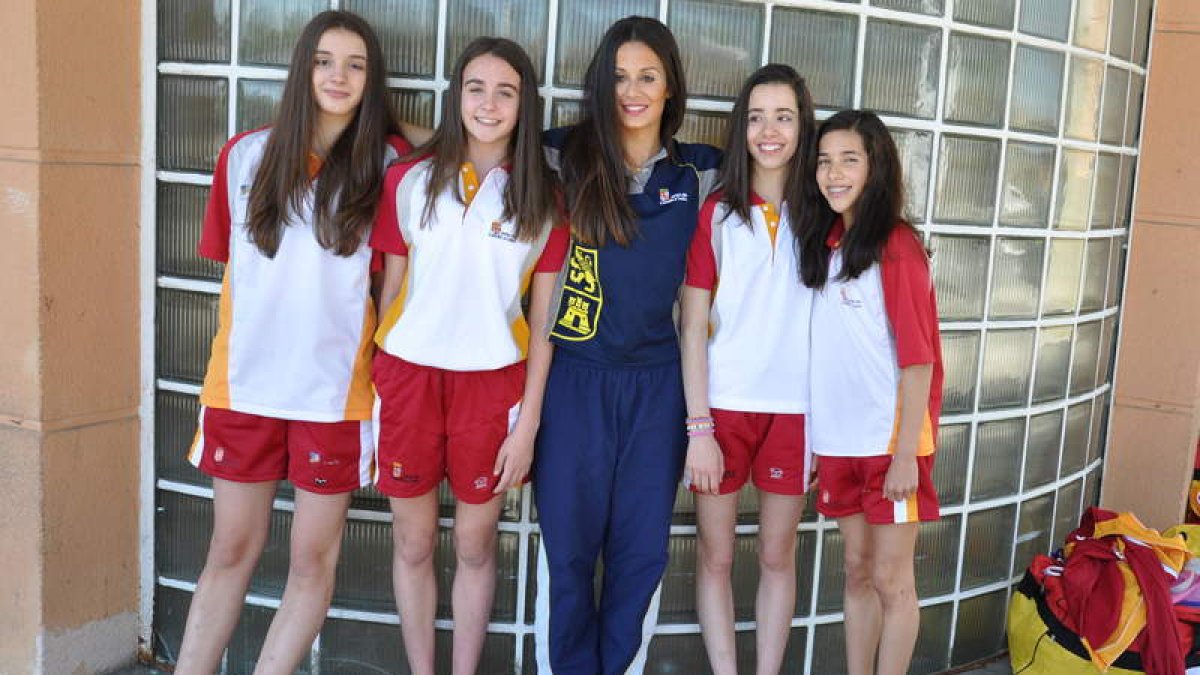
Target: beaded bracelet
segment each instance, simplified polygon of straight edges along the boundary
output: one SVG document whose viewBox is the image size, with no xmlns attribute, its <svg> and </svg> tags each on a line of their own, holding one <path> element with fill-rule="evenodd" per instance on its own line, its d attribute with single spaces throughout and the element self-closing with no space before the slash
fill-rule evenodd
<svg viewBox="0 0 1200 675">
<path fill-rule="evenodd" d="M 715 434 L 715 420 L 710 416 L 703 416 L 701 417 L 690 417 L 685 420 L 685 428 L 688 436 L 693 437 Z"/>
</svg>

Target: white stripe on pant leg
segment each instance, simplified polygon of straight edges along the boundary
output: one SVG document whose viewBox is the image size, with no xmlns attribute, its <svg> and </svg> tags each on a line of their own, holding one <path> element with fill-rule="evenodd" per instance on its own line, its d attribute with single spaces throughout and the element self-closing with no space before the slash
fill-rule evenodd
<svg viewBox="0 0 1200 675">
<path fill-rule="evenodd" d="M 906 500 L 902 500 L 898 501 L 893 501 L 893 523 L 900 524 L 908 522 L 907 504 Z"/>
<path fill-rule="evenodd" d="M 626 671 L 626 675 L 641 675 L 646 665 L 649 644 L 656 630 L 662 587 L 661 578 L 652 597 L 642 625 L 642 641 L 637 653 Z"/>
<path fill-rule="evenodd" d="M 372 468 L 375 463 L 375 438 L 374 425 L 371 420 L 360 421 L 359 446 L 359 487 L 364 487 L 373 481 Z"/>
<path fill-rule="evenodd" d="M 369 477 L 372 484 L 378 484 L 382 470 L 379 463 L 379 441 L 381 422 L 380 417 L 381 401 L 377 391 L 372 406 L 372 423 L 371 427 L 372 441 L 372 452 L 374 471 L 374 475 Z"/>
<path fill-rule="evenodd" d="M 550 583 L 546 550 L 544 544 L 544 538 L 539 538 L 539 544 L 537 568 L 537 591 L 535 601 L 535 649 L 537 672 L 541 675 L 553 675 L 549 659 Z"/>
</svg>

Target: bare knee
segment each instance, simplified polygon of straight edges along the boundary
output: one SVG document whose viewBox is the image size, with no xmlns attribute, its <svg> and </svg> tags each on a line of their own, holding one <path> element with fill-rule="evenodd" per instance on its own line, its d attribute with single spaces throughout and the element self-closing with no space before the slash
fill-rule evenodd
<svg viewBox="0 0 1200 675">
<path fill-rule="evenodd" d="M 455 543 L 456 561 L 459 566 L 476 570 L 486 568 L 492 565 L 495 558 L 496 535 L 494 528 L 486 531 L 473 531 L 467 532 L 455 530 Z"/>
<path fill-rule="evenodd" d="M 734 555 L 732 542 L 716 542 L 708 541 L 701 537 L 698 543 L 698 551 L 697 562 L 707 574 L 718 576 L 730 576 L 732 571 Z"/>
<path fill-rule="evenodd" d="M 760 539 L 759 544 L 758 558 L 761 572 L 765 574 L 790 574 L 794 572 L 795 564 L 795 552 L 794 543 L 796 539 L 792 538 L 781 542 Z"/>
<path fill-rule="evenodd" d="M 878 593 L 882 607 L 885 612 L 894 608 L 905 608 L 916 603 L 915 582 L 911 568 L 906 569 L 892 565 L 880 565 L 875 570 L 872 577 L 872 581 Z"/>
<path fill-rule="evenodd" d="M 290 551 L 289 572 L 289 577 L 303 580 L 322 581 L 332 578 L 335 570 L 340 547 L 340 540 L 327 545 L 310 547 L 295 547 Z"/>
<path fill-rule="evenodd" d="M 261 537 L 257 537 L 248 532 L 213 534 L 206 560 L 206 568 L 213 572 L 236 571 L 247 571 L 255 566 L 261 553 L 264 542 Z"/>
<path fill-rule="evenodd" d="M 394 538 L 394 556 L 395 562 L 406 567 L 420 567 L 431 563 L 435 547 L 436 531 L 423 532 L 419 531 L 397 532 Z"/>
<path fill-rule="evenodd" d="M 845 588 L 848 593 L 860 593 L 874 590 L 874 579 L 873 558 L 869 553 L 846 551 L 843 564 L 845 579 Z"/>
</svg>

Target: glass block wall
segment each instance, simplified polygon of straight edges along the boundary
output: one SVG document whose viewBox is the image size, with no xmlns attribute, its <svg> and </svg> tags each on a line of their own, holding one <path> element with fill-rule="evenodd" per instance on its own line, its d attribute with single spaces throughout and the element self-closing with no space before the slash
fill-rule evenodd
<svg viewBox="0 0 1200 675">
<path fill-rule="evenodd" d="M 808 78 L 823 117 L 844 106 L 870 107 L 884 114 L 904 154 L 910 214 L 933 248 L 946 362 L 945 408 L 936 473 L 944 518 L 922 529 L 917 562 L 922 628 L 912 673 L 934 672 L 999 651 L 1009 590 L 1031 556 L 1059 541 L 1098 494 L 1144 85 L 1152 0 L 803 0 L 768 2 L 718 0 L 160 0 L 157 4 L 157 109 L 155 435 L 156 493 L 154 652 L 169 661 L 178 649 L 189 599 L 203 561 L 212 516 L 210 484 L 183 460 L 197 414 L 197 395 L 216 321 L 220 268 L 194 256 L 211 171 L 222 142 L 233 133 L 267 123 L 280 91 L 291 42 L 312 13 L 334 5 L 368 16 L 383 37 L 395 99 L 403 118 L 428 126 L 440 115 L 449 64 L 474 34 L 506 34 L 525 45 L 543 74 L 540 84 L 549 123 L 565 124 L 578 116 L 579 84 L 593 45 L 610 22 L 629 13 L 657 16 L 672 26 L 682 46 L 692 95 L 682 138 L 717 143 L 740 80 L 765 61 L 790 62 Z M 366 673 L 406 672 L 391 590 L 389 516 L 385 500 L 368 489 L 355 494 L 332 609 L 304 672 Z M 843 673 L 839 531 L 810 512 L 800 527 L 797 553 L 800 584 L 784 672 Z M 538 535 L 537 517 L 527 491 L 510 493 L 500 526 L 497 596 L 481 673 L 533 673 L 532 615 Z M 694 602 L 694 506 L 688 494 L 680 493 L 657 635 L 651 646 L 648 673 L 706 673 Z M 290 488 L 283 484 L 276 505 L 271 536 L 224 665 L 229 673 L 249 672 L 285 580 Z M 742 659 L 752 668 L 756 504 L 752 491 L 742 494 L 735 596 Z M 451 538 L 447 528 L 440 550 L 439 648 L 448 656 Z"/>
</svg>

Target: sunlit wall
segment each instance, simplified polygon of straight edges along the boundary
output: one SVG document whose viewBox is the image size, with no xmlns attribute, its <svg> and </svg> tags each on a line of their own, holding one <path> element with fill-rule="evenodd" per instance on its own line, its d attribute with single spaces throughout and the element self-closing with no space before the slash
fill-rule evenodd
<svg viewBox="0 0 1200 675">
<path fill-rule="evenodd" d="M 691 96 L 682 138 L 717 143 L 739 82 L 762 62 L 792 63 L 809 80 L 822 116 L 848 105 L 881 111 L 905 155 L 910 217 L 928 237 L 938 289 L 946 364 L 945 407 L 936 474 L 944 518 L 923 528 L 916 561 L 923 623 L 912 672 L 934 672 L 1001 650 L 1003 617 L 1010 587 L 1032 554 L 1049 549 L 1076 523 L 1082 506 L 1096 502 L 1140 123 L 1151 0 L 800 0 L 768 3 L 727 0 L 174 0 L 157 4 L 158 80 L 145 93 L 157 100 L 157 119 L 145 123 L 157 136 L 156 274 L 157 279 L 155 433 L 156 495 L 154 645 L 158 657 L 174 659 L 191 593 L 202 565 L 212 518 L 210 483 L 183 460 L 194 430 L 198 392 L 216 323 L 220 268 L 194 255 L 215 155 L 230 134 L 268 123 L 295 35 L 311 15 L 332 5 L 363 13 L 382 34 L 397 105 L 405 119 L 429 126 L 438 118 L 452 59 L 472 36 L 508 35 L 526 46 L 543 76 L 541 90 L 549 123 L 567 123 L 578 115 L 581 76 L 595 43 L 610 21 L 630 13 L 657 16 L 672 26 L 683 49 Z M 331 612 L 304 672 L 347 673 L 406 672 L 392 597 L 387 502 L 368 489 L 355 496 Z M 842 673 L 840 534 L 810 512 L 801 526 L 797 553 L 800 582 L 785 672 Z M 510 493 L 500 524 L 499 581 L 482 673 L 533 672 L 532 617 L 538 529 L 528 490 Z M 647 672 L 706 673 L 694 602 L 694 504 L 681 492 L 656 637 Z M 282 486 L 274 515 L 271 536 L 225 664 L 229 673 L 249 672 L 286 578 L 290 490 Z M 735 600 L 743 662 L 752 663 L 756 504 L 752 492 L 744 492 L 735 573 Z M 447 655 L 452 538 L 445 529 L 438 555 L 440 649 Z"/>
</svg>

